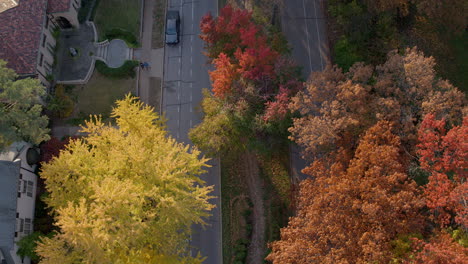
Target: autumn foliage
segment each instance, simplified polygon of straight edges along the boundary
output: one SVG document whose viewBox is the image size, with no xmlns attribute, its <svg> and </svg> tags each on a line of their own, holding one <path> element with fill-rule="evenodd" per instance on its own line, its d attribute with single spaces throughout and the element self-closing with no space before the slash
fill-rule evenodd
<svg viewBox="0 0 468 264">
<path fill-rule="evenodd" d="M 406 50 L 403 56 L 395 51 L 389 53 L 387 60 L 384 64 L 374 67 L 357 62 L 346 74 L 336 67 L 328 67 L 322 72 L 314 73 L 305 90 L 299 93 L 292 100 L 291 108 L 297 111 L 303 116 L 294 120 L 294 126 L 289 130 L 292 134 L 291 138 L 304 147 L 306 153 L 313 154 L 329 153 L 343 147 L 352 150 L 356 147 L 359 137 L 365 130 L 381 120 L 393 121 L 397 128 L 404 147 L 411 153 L 417 141 L 417 126 L 426 114 L 433 113 L 439 118 L 444 117 L 450 123 L 455 123 L 466 110 L 465 106 L 466 102 L 465 95 L 448 82 L 437 78 L 434 69 L 435 62 L 433 58 L 428 58 L 414 48 Z"/>
<path fill-rule="evenodd" d="M 414 257 L 409 258 L 405 263 L 430 264 L 463 264 L 467 263 L 468 259 L 468 248 L 464 246 L 453 240 L 453 238 L 447 232 L 443 231 L 437 231 L 437 233 L 433 236 L 429 242 L 426 242 L 415 238 Z"/>
<path fill-rule="evenodd" d="M 224 53 L 220 53 L 218 58 L 216 58 L 212 61 L 216 69 L 210 72 L 209 73 L 210 77 L 213 83 L 213 92 L 215 96 L 221 98 L 225 98 L 229 94 L 233 93 L 233 86 L 236 79 L 238 79 L 238 65 L 232 63 L 230 58 Z"/>
<path fill-rule="evenodd" d="M 48 162 L 54 157 L 58 157 L 61 150 L 65 149 L 65 146 L 69 143 L 71 138 L 70 137 L 64 138 L 66 139 L 60 140 L 55 137 L 51 137 L 51 139 L 45 142 L 40 146 L 41 156 L 41 162 L 47 163 Z M 72 137 L 72 139 L 76 139 L 76 137 Z"/>
<path fill-rule="evenodd" d="M 409 179 L 401 162 L 401 145 L 399 137 L 394 134 L 394 128 L 387 121 L 381 121 L 368 130 L 361 139 L 355 152 L 355 156 L 346 168 L 342 163 L 334 163 L 329 170 L 324 170 L 314 180 L 310 179 L 301 182 L 297 216 L 291 218 L 288 226 L 281 230 L 281 239 L 271 244 L 272 252 L 266 259 L 275 263 L 387 263 L 393 258 L 390 241 L 396 238 L 398 234 L 416 232 L 421 229 L 421 218 L 419 211 L 423 204 L 414 181 Z"/>
<path fill-rule="evenodd" d="M 463 123 L 448 130 L 446 120 L 437 120 L 433 114 L 429 114 L 424 119 L 418 131 L 419 141 L 417 154 L 421 155 L 419 159 L 422 168 L 431 173 L 428 184 L 425 187 L 426 204 L 432 211 L 437 221 L 443 227 L 448 225 L 454 220 L 461 225 L 468 229 L 468 184 L 467 180 L 468 172 L 468 117 L 463 118 Z M 454 214 L 455 218 L 451 218 Z"/>
<path fill-rule="evenodd" d="M 190 137 L 198 146 L 211 153 L 236 147 L 227 145 L 235 141 L 240 144 L 242 149 L 244 145 L 257 138 L 264 138 L 274 135 L 283 137 L 291 121 L 291 112 L 288 106 L 292 97 L 299 91 L 303 89 L 303 83 L 299 81 L 300 72 L 295 64 L 287 55 L 287 44 L 281 36 L 278 30 L 274 30 L 274 26 L 261 24 L 252 16 L 252 12 L 245 10 L 237 9 L 229 5 L 220 10 L 219 16 L 215 18 L 209 13 L 203 17 L 200 23 L 201 32 L 200 37 L 205 43 L 206 54 L 215 67 L 209 74 L 212 84 L 213 99 L 205 94 L 202 105 L 206 106 L 211 102 L 217 101 L 216 111 L 210 111 L 210 107 L 203 107 L 205 115 L 203 122 L 191 131 Z M 238 140 L 219 140 L 227 134 L 236 135 L 250 135 Z M 215 130 L 218 136 L 211 136 Z M 215 145 L 215 141 L 224 146 Z"/>
</svg>

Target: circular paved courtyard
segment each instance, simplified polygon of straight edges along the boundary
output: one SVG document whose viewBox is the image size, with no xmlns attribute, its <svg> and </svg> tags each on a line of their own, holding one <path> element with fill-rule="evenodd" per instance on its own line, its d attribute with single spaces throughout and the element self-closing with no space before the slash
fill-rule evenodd
<svg viewBox="0 0 468 264">
<path fill-rule="evenodd" d="M 111 68 L 117 68 L 123 65 L 128 55 L 128 48 L 124 40 L 118 39 L 114 39 L 110 41 L 107 52 L 107 65 Z"/>
</svg>

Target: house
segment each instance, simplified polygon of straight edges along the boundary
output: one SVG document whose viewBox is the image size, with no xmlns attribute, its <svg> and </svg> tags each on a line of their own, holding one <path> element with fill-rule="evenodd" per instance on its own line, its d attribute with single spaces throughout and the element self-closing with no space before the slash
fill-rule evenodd
<svg viewBox="0 0 468 264">
<path fill-rule="evenodd" d="M 16 71 L 20 78 L 32 77 L 40 80 L 43 85 L 49 88 L 54 62 L 54 56 L 56 45 L 56 41 L 54 37 L 54 30 L 77 28 L 80 26 L 78 20 L 78 11 L 81 6 L 81 0 L 0 0 L 0 59 L 7 60 L 7 66 Z"/>
<path fill-rule="evenodd" d="M 5 264 L 14 264 L 31 263 L 29 258 L 22 259 L 16 254 L 18 247 L 16 244 L 21 238 L 31 233 L 33 229 L 35 204 L 37 184 L 37 175 L 33 172 L 36 168 L 35 164 L 40 160 L 37 152 L 30 144 L 23 142 L 16 142 L 10 146 L 10 148 L 0 154 L 0 263 Z"/>
</svg>

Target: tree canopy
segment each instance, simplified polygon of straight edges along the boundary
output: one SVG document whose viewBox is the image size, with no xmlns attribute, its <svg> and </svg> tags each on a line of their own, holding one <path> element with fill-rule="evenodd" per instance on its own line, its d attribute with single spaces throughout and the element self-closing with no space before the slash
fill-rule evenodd
<svg viewBox="0 0 468 264">
<path fill-rule="evenodd" d="M 390 241 L 396 238 L 398 234 L 404 234 L 421 230 L 422 219 L 419 210 L 424 206 L 415 182 L 408 178 L 401 160 L 401 145 L 399 137 L 395 135 L 395 129 L 388 121 L 380 121 L 368 130 L 361 139 L 349 166 L 337 162 L 317 175 L 315 179 L 307 179 L 300 184 L 297 216 L 291 218 L 287 227 L 281 229 L 281 240 L 271 243 L 272 253 L 266 258 L 274 263 L 388 263 L 393 258 Z"/>
<path fill-rule="evenodd" d="M 429 114 L 424 119 L 418 131 L 419 141 L 417 153 L 419 154 L 421 167 L 425 170 L 430 173 L 428 184 L 425 187 L 426 204 L 433 212 L 435 219 L 443 228 L 455 221 L 464 228 L 468 229 L 468 152 L 468 117 L 464 117 L 462 125 L 453 127 L 448 130 L 444 119 L 440 120 L 436 120 L 434 114 Z"/>
<path fill-rule="evenodd" d="M 403 55 L 394 51 L 389 53 L 387 61 L 382 65 L 375 67 L 358 63 L 351 67 L 348 73 L 343 73 L 340 68 L 328 66 L 323 72 L 314 73 L 305 90 L 297 94 L 292 100 L 291 108 L 297 111 L 303 116 L 294 120 L 294 126 L 289 130 L 292 134 L 291 138 L 304 147 L 306 154 L 312 154 L 316 155 L 330 153 L 343 147 L 352 151 L 357 144 L 360 134 L 380 120 L 392 121 L 398 128 L 398 135 L 401 139 L 404 147 L 411 153 L 417 141 L 417 126 L 422 120 L 425 114 L 434 113 L 437 118 L 445 117 L 446 121 L 452 124 L 460 123 L 461 116 L 467 111 L 465 95 L 447 81 L 437 78 L 434 69 L 435 62 L 432 57 L 428 58 L 414 48 L 407 49 Z"/>
<path fill-rule="evenodd" d="M 128 96 L 118 102 L 112 113 L 117 126 L 103 123 L 99 117 L 94 117 L 81 129 L 88 135 L 78 139 L 72 139 L 65 149 L 43 166 L 40 176 L 45 179 L 46 188 L 49 193 L 46 202 L 54 212 L 56 223 L 60 230 L 53 238 L 44 238 L 36 250 L 44 263 L 201 263 L 202 257 L 192 258 L 188 250 L 188 241 L 192 224 L 205 224 L 204 219 L 213 207 L 208 201 L 211 197 L 212 186 L 206 186 L 199 176 L 205 172 L 203 168 L 208 166 L 198 150 L 182 144 L 167 135 L 163 120 L 155 113 L 151 107 L 145 106 L 134 97 Z"/>
<path fill-rule="evenodd" d="M 41 104 L 41 97 L 45 96 L 46 92 L 46 88 L 40 84 L 39 80 L 30 78 L 16 80 L 18 77 L 14 71 L 6 67 L 6 62 L 0 59 L 0 151 L 14 142 L 23 140 L 34 144 L 38 144 L 45 140 L 49 140 L 48 118 L 41 114 L 43 108 Z"/>
</svg>

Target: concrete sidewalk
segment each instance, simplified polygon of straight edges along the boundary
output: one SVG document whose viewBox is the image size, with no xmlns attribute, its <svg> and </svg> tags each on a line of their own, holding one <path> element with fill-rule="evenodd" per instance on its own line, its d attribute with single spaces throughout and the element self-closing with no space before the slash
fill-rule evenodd
<svg viewBox="0 0 468 264">
<path fill-rule="evenodd" d="M 150 67 L 149 69 L 138 69 L 138 75 L 137 94 L 143 102 L 154 107 L 156 111 L 160 112 L 161 94 L 163 73 L 164 55 L 164 48 L 156 49 L 152 49 L 153 18 L 153 10 L 155 6 L 155 0 L 144 0 L 143 13 L 141 20 L 143 25 L 141 41 L 142 47 L 134 50 L 134 59 L 143 62 L 149 63 Z"/>
</svg>

